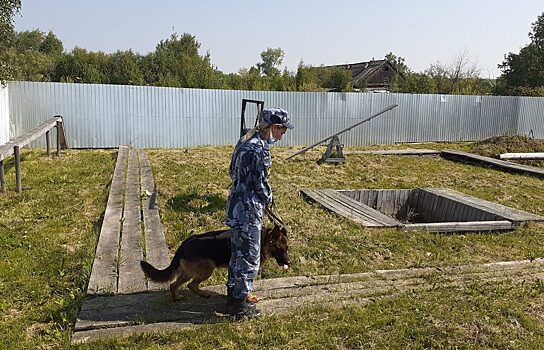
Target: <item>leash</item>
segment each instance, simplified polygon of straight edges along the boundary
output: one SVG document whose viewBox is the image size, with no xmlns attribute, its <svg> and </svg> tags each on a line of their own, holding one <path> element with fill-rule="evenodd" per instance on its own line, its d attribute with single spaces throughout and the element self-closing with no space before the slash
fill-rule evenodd
<svg viewBox="0 0 544 350">
<path fill-rule="evenodd" d="M 273 201 L 270 205 L 265 207 L 265 212 L 269 219 L 275 224 L 279 226 L 284 228 L 289 231 L 289 227 L 288 227 L 277 213 L 276 207 L 274 202 Z"/>
</svg>

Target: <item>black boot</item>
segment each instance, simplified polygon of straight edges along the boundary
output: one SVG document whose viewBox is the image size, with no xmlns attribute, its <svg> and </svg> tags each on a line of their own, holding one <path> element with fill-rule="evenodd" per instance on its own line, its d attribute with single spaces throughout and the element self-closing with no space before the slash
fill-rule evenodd
<svg viewBox="0 0 544 350">
<path fill-rule="evenodd" d="M 232 298 L 232 303 L 228 313 L 236 320 L 243 318 L 251 319 L 260 316 L 260 311 L 256 308 L 255 304 L 250 302 L 245 299 L 238 299 Z"/>
<path fill-rule="evenodd" d="M 234 302 L 233 292 L 233 288 L 227 288 L 227 301 L 226 305 L 227 313 L 231 314 L 229 313 L 232 311 L 230 311 Z"/>
</svg>

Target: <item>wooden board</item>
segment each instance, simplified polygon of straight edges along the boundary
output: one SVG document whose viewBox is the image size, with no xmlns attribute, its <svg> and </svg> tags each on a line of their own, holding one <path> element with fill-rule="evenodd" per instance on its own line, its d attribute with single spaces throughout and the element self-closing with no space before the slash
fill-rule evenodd
<svg viewBox="0 0 544 350">
<path fill-rule="evenodd" d="M 504 153 L 499 155 L 500 160 L 501 159 L 513 159 L 534 160 L 544 160 L 544 152 L 535 152 L 531 153 Z"/>
<path fill-rule="evenodd" d="M 147 290 L 147 283 L 144 275 L 139 263 L 143 258 L 143 251 L 141 246 L 142 236 L 140 199 L 140 182 L 138 150 L 131 148 L 129 151 L 127 176 L 126 185 L 120 247 L 118 261 L 119 270 L 118 293 L 123 294 L 138 292 Z"/>
<path fill-rule="evenodd" d="M 0 160 L 2 160 L 9 156 L 13 154 L 13 150 L 14 146 L 24 147 L 25 146 L 51 129 L 56 126 L 58 121 L 62 122 L 62 117 L 52 117 L 40 125 L 27 131 L 21 135 L 0 146 Z M 64 133 L 63 129 L 61 133 Z"/>
<path fill-rule="evenodd" d="M 145 151 L 140 150 L 139 154 L 140 158 L 140 166 L 142 202 L 142 216 L 144 224 L 145 236 L 145 245 L 146 249 L 145 256 L 145 260 L 149 262 L 156 267 L 161 269 L 169 265 L 168 252 L 168 248 L 166 243 L 162 224 L 161 224 L 158 206 L 156 202 L 157 194 L 150 166 Z M 152 281 L 148 281 L 148 290 L 159 290 L 167 288 L 169 284 L 164 284 L 156 283 Z"/>
<path fill-rule="evenodd" d="M 124 147 L 120 147 L 112 180 L 105 213 L 99 237 L 87 290 L 87 295 L 117 293 L 118 263 L 117 258 L 118 254 L 120 237 L 121 223 L 123 212 L 123 200 L 126 172 L 126 165 L 128 154 L 128 148 Z"/>
<path fill-rule="evenodd" d="M 345 151 L 344 154 L 361 154 L 382 155 L 386 155 L 407 156 L 433 156 L 437 157 L 441 155 L 439 150 L 423 149 L 401 149 L 399 150 L 381 150 L 359 151 Z"/>
<path fill-rule="evenodd" d="M 513 222 L 516 224 L 521 224 L 530 221 L 544 221 L 544 217 L 533 214 L 527 212 L 484 200 L 461 193 L 450 189 L 440 188 L 424 188 L 423 190 L 434 195 L 454 200 L 463 203 L 468 206 L 477 210 L 488 212 L 494 215 L 498 218 L 503 218 Z M 477 216 L 476 212 L 465 214 L 465 217 L 472 218 Z"/>
<path fill-rule="evenodd" d="M 397 227 L 403 225 L 396 220 L 382 213 L 347 196 L 342 194 L 335 190 L 319 189 L 304 189 L 300 191 L 305 197 L 317 202 L 324 206 L 326 208 L 340 215 L 355 221 L 366 226 L 373 227 Z"/>
<path fill-rule="evenodd" d="M 448 222 L 428 223 L 406 224 L 403 229 L 410 230 L 426 230 L 432 232 L 452 232 L 475 231 L 492 231 L 511 230 L 515 228 L 514 224 L 512 222 L 505 220 L 499 221 L 479 221 L 457 222 Z"/>
<path fill-rule="evenodd" d="M 540 178 L 544 178 L 544 169 L 508 162 L 503 160 L 495 159 L 478 155 L 460 151 L 450 150 L 441 150 L 441 157 L 451 160 L 465 162 L 478 165 L 486 165 L 500 170 L 513 172 L 535 176 Z"/>
</svg>

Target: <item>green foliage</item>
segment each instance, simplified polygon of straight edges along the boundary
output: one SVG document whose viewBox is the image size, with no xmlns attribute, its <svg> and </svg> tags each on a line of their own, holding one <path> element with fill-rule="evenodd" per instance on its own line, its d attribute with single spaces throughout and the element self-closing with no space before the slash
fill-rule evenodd
<svg viewBox="0 0 544 350">
<path fill-rule="evenodd" d="M 316 67 L 317 78 L 321 87 L 327 90 L 338 91 L 348 91 L 352 90 L 351 82 L 352 78 L 352 71 L 346 68 L 336 67 Z"/>
<path fill-rule="evenodd" d="M 108 79 L 110 84 L 139 85 L 145 85 L 144 75 L 141 69 L 141 57 L 130 50 L 126 51 L 117 51 L 109 56 L 107 72 L 108 70 Z"/>
<path fill-rule="evenodd" d="M 318 79 L 317 70 L 312 68 L 311 66 L 306 66 L 302 60 L 298 64 L 297 72 L 295 78 L 295 85 L 297 91 L 319 91 L 320 87 L 318 83 Z"/>
<path fill-rule="evenodd" d="M 410 68 L 406 65 L 404 57 L 397 56 L 391 52 L 384 56 L 386 60 L 394 66 L 399 74 L 404 75 L 410 72 Z"/>
<path fill-rule="evenodd" d="M 14 38 L 13 21 L 13 17 L 20 11 L 21 5 L 21 0 L 0 0 L 0 83 L 3 84 L 7 80 L 12 79 L 13 67 L 9 61 L 7 61 L 5 53 L 12 46 L 12 42 Z"/>
<path fill-rule="evenodd" d="M 60 41 L 54 33 L 50 31 L 43 39 L 40 44 L 39 47 L 39 51 L 50 55 L 59 55 L 63 53 L 64 49 L 62 42 Z"/>
<path fill-rule="evenodd" d="M 261 56 L 262 62 L 257 63 L 257 67 L 260 71 L 263 74 L 270 77 L 279 75 L 280 73 L 279 67 L 283 61 L 284 57 L 284 51 L 280 48 L 267 48 L 267 50 L 261 52 Z"/>
<path fill-rule="evenodd" d="M 200 45 L 194 36 L 186 33 L 180 36 L 175 33 L 168 39 L 160 41 L 156 48 L 155 52 L 150 55 L 147 68 L 145 72 L 149 81 L 161 86 L 189 87 L 198 88 L 222 88 L 224 85 L 222 73 L 216 70 L 212 65 L 210 61 L 210 53 L 202 56 L 198 52 Z"/>
<path fill-rule="evenodd" d="M 542 87 L 544 87 L 544 13 L 542 13 L 532 25 L 532 29 L 529 35 L 531 42 L 526 46 L 521 49 L 519 53 L 510 53 L 506 55 L 504 60 L 499 66 L 503 73 L 500 78 L 495 91 L 499 94 L 510 95 L 523 95 L 527 94 L 531 96 L 544 96 L 542 93 Z"/>
<path fill-rule="evenodd" d="M 75 47 L 70 53 L 64 54 L 61 56 L 57 64 L 53 75 L 54 81 L 64 82 L 87 83 L 97 83 L 97 84 L 110 82 L 107 73 L 108 55 L 103 52 L 90 52 L 85 49 Z"/>
<path fill-rule="evenodd" d="M 51 31 L 47 34 L 38 30 L 20 32 L 15 34 L 12 42 L 12 46 L 3 51 L 0 55 L 3 59 L 11 68 L 11 79 L 17 80 L 38 81 L 51 81 L 54 69 L 58 59 L 63 50 L 62 44 Z"/>
</svg>

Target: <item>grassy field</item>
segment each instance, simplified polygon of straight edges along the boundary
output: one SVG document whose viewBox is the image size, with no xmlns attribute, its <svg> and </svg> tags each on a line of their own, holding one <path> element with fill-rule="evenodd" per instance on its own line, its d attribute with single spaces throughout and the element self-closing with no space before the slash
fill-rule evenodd
<svg viewBox="0 0 544 350">
<path fill-rule="evenodd" d="M 298 191 L 303 188 L 331 188 L 335 189 L 445 187 L 544 216 L 544 188 L 542 180 L 434 158 L 380 156 L 349 154 L 344 165 L 316 165 L 323 148 L 285 162 L 294 149 L 274 148 L 271 181 L 280 215 L 291 226 L 290 251 L 293 263 L 289 272 L 280 271 L 271 261 L 263 267 L 261 278 L 302 275 L 344 273 L 411 267 L 439 267 L 476 263 L 544 257 L 544 224 L 534 224 L 510 232 L 494 233 L 439 234 L 388 229 L 366 229 L 302 200 Z M 82 349 L 253 349 L 257 348 L 328 349 L 422 349 L 426 348 L 497 349 L 529 349 L 544 348 L 544 281 L 536 279 L 519 286 L 514 280 L 497 284 L 479 283 L 455 288 L 438 286 L 430 291 L 405 294 L 396 298 L 377 300 L 369 305 L 295 310 L 288 316 L 271 316 L 252 321 L 204 325 L 192 330 L 119 339 L 75 346 Z M 12 192 L 0 196 L 0 349 L 69 348 L 70 333 L 83 298 L 115 161 L 115 151 L 68 151 L 57 159 L 47 159 L 39 149 L 23 152 L 23 185 L 32 187 L 19 194 Z M 229 181 L 227 171 L 231 148 L 202 147 L 192 149 L 147 151 L 159 192 L 159 206 L 168 244 L 173 252 L 181 240 L 192 234 L 223 227 Z M 410 147 L 471 149 L 471 144 L 443 145 L 410 145 Z M 208 284 L 224 284 L 225 271 L 218 271 Z M 8 188 L 14 188 L 12 166 L 7 165 Z"/>
</svg>

